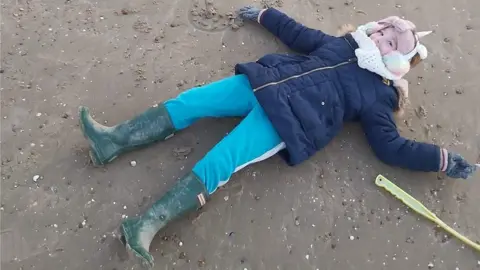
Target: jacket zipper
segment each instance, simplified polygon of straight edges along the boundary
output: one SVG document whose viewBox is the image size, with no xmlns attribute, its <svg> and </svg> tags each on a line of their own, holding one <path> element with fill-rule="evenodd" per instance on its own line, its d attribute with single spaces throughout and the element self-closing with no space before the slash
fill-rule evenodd
<svg viewBox="0 0 480 270">
<path fill-rule="evenodd" d="M 329 69 L 333 69 L 342 66 L 356 61 L 355 57 L 354 59 L 349 59 L 349 60 L 332 66 L 322 67 L 311 70 L 297 75 L 294 75 L 276 82 L 272 82 L 265 84 L 253 89 L 254 92 L 260 90 L 269 86 L 280 84 L 288 81 L 292 79 L 298 78 L 312 73 L 315 72 Z"/>
</svg>

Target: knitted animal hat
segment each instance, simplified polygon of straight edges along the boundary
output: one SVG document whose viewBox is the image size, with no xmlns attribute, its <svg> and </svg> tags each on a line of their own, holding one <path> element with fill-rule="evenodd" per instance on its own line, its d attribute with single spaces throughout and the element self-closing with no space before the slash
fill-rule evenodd
<svg viewBox="0 0 480 270">
<path fill-rule="evenodd" d="M 417 53 L 423 61 L 428 55 L 426 47 L 419 42 L 421 38 L 433 32 L 432 31 L 416 32 L 416 26 L 410 21 L 402 19 L 397 16 L 391 16 L 376 22 L 372 22 L 365 25 L 366 34 L 370 35 L 380 30 L 391 27 L 397 32 L 397 50 L 388 54 L 383 56 L 383 61 L 385 64 L 386 68 L 396 76 L 403 77 L 410 69 L 410 61 Z"/>
</svg>

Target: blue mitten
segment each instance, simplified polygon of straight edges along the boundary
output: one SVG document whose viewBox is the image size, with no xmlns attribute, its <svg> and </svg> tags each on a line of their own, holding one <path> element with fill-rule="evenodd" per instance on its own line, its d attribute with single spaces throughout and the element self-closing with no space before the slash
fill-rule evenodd
<svg viewBox="0 0 480 270">
<path fill-rule="evenodd" d="M 461 156 L 457 154 L 448 152 L 448 163 L 446 171 L 446 175 L 452 178 L 461 178 L 466 179 L 473 175 L 477 168 L 476 165 L 471 165 Z"/>
<path fill-rule="evenodd" d="M 243 7 L 238 10 L 238 14 L 241 18 L 253 21 L 255 21 L 257 20 L 259 15 L 260 15 L 261 9 L 251 6 L 245 6 L 247 7 Z"/>
</svg>

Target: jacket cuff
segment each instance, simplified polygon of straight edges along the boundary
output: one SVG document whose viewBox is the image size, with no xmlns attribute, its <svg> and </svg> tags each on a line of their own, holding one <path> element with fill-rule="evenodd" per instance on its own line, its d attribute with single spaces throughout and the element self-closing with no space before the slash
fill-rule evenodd
<svg viewBox="0 0 480 270">
<path fill-rule="evenodd" d="M 441 148 L 440 157 L 440 170 L 441 172 L 445 172 L 447 170 L 448 166 L 448 152 L 445 148 Z"/>
<path fill-rule="evenodd" d="M 261 24 L 261 20 L 262 14 L 268 9 L 262 9 L 259 13 L 258 18 L 257 16 L 257 21 L 260 25 Z"/>
</svg>

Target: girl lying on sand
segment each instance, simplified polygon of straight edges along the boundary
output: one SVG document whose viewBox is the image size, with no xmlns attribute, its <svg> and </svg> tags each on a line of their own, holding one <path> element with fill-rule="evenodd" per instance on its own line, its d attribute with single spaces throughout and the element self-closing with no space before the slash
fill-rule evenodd
<svg viewBox="0 0 480 270">
<path fill-rule="evenodd" d="M 443 172 L 451 178 L 467 178 L 473 174 L 476 168 L 458 155 L 436 145 L 409 140 L 399 135 L 394 119 L 394 114 L 401 114 L 408 98 L 408 84 L 402 77 L 427 57 L 427 50 L 418 40 L 430 32 L 417 32 L 414 23 L 394 16 L 375 22 L 367 23 L 340 37 L 336 37 L 300 24 L 277 9 L 271 8 L 262 10 L 249 6 L 238 11 L 241 18 L 259 23 L 300 55 L 278 54 L 269 54 L 254 62 L 236 64 L 235 75 L 207 85 L 193 88 L 142 113 L 132 119 L 111 127 L 101 125 L 92 119 L 86 107 L 80 107 L 80 121 L 84 134 L 91 146 L 90 156 L 95 165 L 105 165 L 127 151 L 165 140 L 204 117 L 244 117 L 241 123 L 209 152 L 162 197 L 151 206 L 143 215 L 123 221 L 121 225 L 122 237 L 127 248 L 142 260 L 143 265 L 151 267 L 154 260 L 148 249 L 155 234 L 172 220 L 189 211 L 197 209 L 204 205 L 217 188 L 227 183 L 232 174 L 253 163 L 261 161 L 279 153 L 289 165 L 294 166 L 304 161 L 326 146 L 339 132 L 346 121 L 356 121 L 361 124 L 371 147 L 380 160 L 390 165 L 425 172 Z"/>
</svg>

